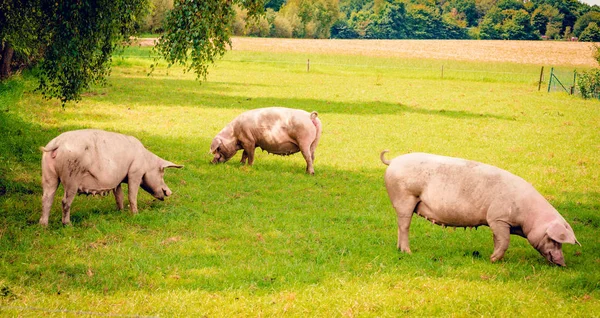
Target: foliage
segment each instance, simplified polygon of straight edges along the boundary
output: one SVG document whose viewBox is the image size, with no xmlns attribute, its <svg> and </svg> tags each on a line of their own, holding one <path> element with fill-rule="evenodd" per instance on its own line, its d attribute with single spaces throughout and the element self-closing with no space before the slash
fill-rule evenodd
<svg viewBox="0 0 600 318">
<path fill-rule="evenodd" d="M 144 20 L 142 25 L 138 26 L 139 31 L 144 32 L 156 33 L 160 33 L 164 32 L 164 25 L 167 13 L 173 8 L 173 0 L 151 0 L 150 11 Z"/>
<path fill-rule="evenodd" d="M 597 23 L 593 22 L 590 22 L 589 24 L 581 34 L 580 33 L 579 39 L 580 41 L 589 42 L 600 42 L 600 28 Z"/>
<path fill-rule="evenodd" d="M 507 9 L 493 8 L 488 13 L 480 25 L 480 35 L 481 39 L 494 39 L 517 40 L 529 40 L 539 38 L 533 31 L 530 15 L 523 9 Z"/>
<path fill-rule="evenodd" d="M 586 98 L 593 98 L 596 97 L 597 99 L 600 95 L 600 69 L 595 68 L 591 70 L 582 72 L 578 74 L 577 80 L 577 84 L 582 97 Z"/>
<path fill-rule="evenodd" d="M 225 53 L 227 45 L 230 45 L 230 39 L 231 31 L 229 26 L 234 14 L 234 7 L 230 3 L 239 4 L 248 10 L 249 16 L 257 16 L 262 9 L 262 0 L 214 1 L 205 1 L 184 0 L 175 2 L 173 10 L 169 12 L 165 26 L 166 32 L 160 36 L 155 49 L 170 65 L 184 65 L 187 71 L 193 70 L 197 77 L 205 78 L 208 72 L 209 64 L 214 63 L 215 59 Z"/>
<path fill-rule="evenodd" d="M 478 16 L 476 2 L 475 0 L 451 0 L 443 3 L 442 8 L 444 14 L 449 14 L 456 17 L 458 20 L 462 20 L 466 22 L 465 27 L 470 26 L 476 26 L 478 22 Z"/>
<path fill-rule="evenodd" d="M 327 12 L 328 17 L 335 16 L 335 9 L 340 11 L 335 19 L 323 19 L 310 14 L 315 8 L 322 7 L 323 0 L 290 0 L 274 14 L 284 16 L 292 27 L 292 37 L 314 37 L 325 38 L 328 34 L 332 38 L 401 39 L 407 38 L 426 39 L 460 39 L 464 38 L 533 40 L 542 38 L 549 39 L 570 39 L 574 24 L 577 19 L 591 12 L 588 5 L 572 0 L 563 1 L 547 0 L 534 0 L 525 2 L 517 0 L 442 0 L 438 1 L 418 0 L 339 0 L 339 6 L 329 6 L 320 12 Z M 275 36 L 273 20 L 269 20 L 271 31 L 269 36 Z M 319 27 L 328 27 L 330 32 L 318 31 Z M 279 25 L 288 25 L 280 20 Z"/>
<path fill-rule="evenodd" d="M 588 27 L 590 23 L 596 23 L 596 25 L 600 24 L 600 12 L 594 11 L 590 11 L 579 18 L 573 27 L 573 32 L 577 37 L 581 37 L 581 35 L 584 31 Z"/>
<path fill-rule="evenodd" d="M 81 92 L 88 88 L 91 83 L 102 83 L 110 71 L 110 60 L 118 42 L 128 41 L 129 37 L 134 31 L 135 21 L 145 14 L 146 0 L 122 1 L 107 0 L 92 2 L 82 1 L 73 2 L 65 1 L 42 3 L 42 9 L 47 20 L 41 27 L 41 33 L 47 36 L 46 46 L 44 56 L 39 65 L 39 90 L 48 98 L 59 98 L 63 104 L 71 100 L 79 100 Z"/>
<path fill-rule="evenodd" d="M 111 57 L 117 44 L 128 40 L 129 35 L 133 33 L 136 21 L 146 14 L 147 0 L 119 1 L 50 1 L 46 0 L 28 1 L 15 0 L 0 2 L 0 38 L 3 47 L 12 46 L 18 54 L 22 54 L 29 64 L 39 59 L 39 89 L 46 98 L 59 98 L 63 104 L 70 100 L 78 100 L 80 93 L 92 83 L 102 82 L 109 72 Z"/>
<path fill-rule="evenodd" d="M 551 39 L 555 39 L 559 34 L 562 23 L 563 15 L 559 13 L 558 9 L 547 4 L 542 4 L 533 11 L 531 15 L 531 26 L 535 32 L 537 30 L 537 34 L 545 36 Z"/>
<path fill-rule="evenodd" d="M 142 26 L 145 16 L 151 31 L 159 31 L 165 26 L 165 31 L 156 49 L 172 64 L 182 64 L 195 71 L 199 77 L 205 76 L 208 64 L 224 53 L 229 40 L 233 4 L 237 4 L 248 10 L 250 17 L 258 15 L 263 9 L 263 0 L 247 0 L 229 1 L 222 0 L 200 1 L 177 1 L 167 16 L 167 20 L 163 26 L 164 13 L 170 8 L 171 2 L 167 0 L 154 0 L 151 7 L 150 0 L 82 0 L 57 1 L 45 0 L 1 0 L 0 8 L 0 51 L 13 48 L 17 56 L 25 56 L 24 60 L 33 65 L 38 60 L 39 91 L 47 98 L 59 98 L 64 105 L 67 101 L 80 99 L 80 94 L 94 84 L 103 83 L 110 71 L 111 58 L 118 46 L 129 41 L 130 36 Z M 0 53 L 1 65 L 11 64 L 11 54 Z M 155 10 L 147 17 L 150 7 Z"/>
</svg>

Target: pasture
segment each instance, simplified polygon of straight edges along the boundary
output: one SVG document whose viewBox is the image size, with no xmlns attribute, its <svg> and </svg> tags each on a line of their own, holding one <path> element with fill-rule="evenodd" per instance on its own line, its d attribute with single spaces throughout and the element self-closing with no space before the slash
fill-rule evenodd
<svg viewBox="0 0 600 318">
<path fill-rule="evenodd" d="M 78 103 L 62 109 L 59 102 L 42 99 L 28 73 L 0 86 L 0 316 L 231 316 L 238 317 L 275 316 L 394 317 L 402 315 L 432 316 L 599 316 L 600 308 L 600 102 L 537 89 L 541 64 L 426 57 L 381 55 L 338 50 L 313 52 L 248 46 L 238 49 L 232 50 L 212 68 L 206 82 L 197 82 L 194 75 L 160 63 L 150 77 L 150 47 L 132 47 L 113 59 L 112 73 L 106 87 L 95 87 Z M 563 246 L 567 268 L 552 266 L 524 239 L 514 235 L 503 261 L 493 264 L 488 260 L 493 250 L 492 233 L 486 226 L 475 230 L 441 228 L 415 216 L 410 229 L 411 256 L 396 250 L 396 218 L 382 181 L 385 167 L 378 158 L 381 150 L 390 149 L 389 158 L 408 152 L 428 152 L 480 161 L 511 171 L 533 184 L 572 226 L 582 246 Z M 71 210 L 72 227 L 60 225 L 62 186 L 56 194 L 47 230 L 37 225 L 41 210 L 40 147 L 65 130 L 99 128 L 136 136 L 151 152 L 186 167 L 167 171 L 164 178 L 174 194 L 162 203 L 141 190 L 138 199 L 139 214 L 133 217 L 128 209 L 116 211 L 113 197 L 76 196 Z M 244 110 L 274 105 L 318 111 L 324 132 L 316 152 L 315 176 L 306 175 L 303 156 L 278 157 L 257 150 L 254 167 L 240 166 L 241 152 L 226 164 L 210 165 L 209 142 L 230 121 Z M 566 63 L 557 67 L 568 70 L 583 66 Z M 307 43 L 296 39 L 295 48 Z"/>
</svg>

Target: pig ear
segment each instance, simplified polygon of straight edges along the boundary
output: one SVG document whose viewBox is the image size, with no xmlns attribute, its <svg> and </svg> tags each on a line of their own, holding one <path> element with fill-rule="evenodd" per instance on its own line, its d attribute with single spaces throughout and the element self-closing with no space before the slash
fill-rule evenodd
<svg viewBox="0 0 600 318">
<path fill-rule="evenodd" d="M 181 165 L 178 165 L 173 163 L 169 161 L 163 160 L 161 167 L 162 169 L 169 168 L 182 168 L 185 166 Z"/>
<path fill-rule="evenodd" d="M 222 143 L 221 139 L 219 138 L 214 138 L 212 142 L 210 148 L 210 153 L 214 154 L 217 149 Z"/>
<path fill-rule="evenodd" d="M 551 239 L 557 242 L 562 243 L 577 244 L 581 245 L 576 239 L 573 231 L 569 228 L 562 224 L 558 222 L 553 222 L 548 228 L 546 232 Z"/>
</svg>

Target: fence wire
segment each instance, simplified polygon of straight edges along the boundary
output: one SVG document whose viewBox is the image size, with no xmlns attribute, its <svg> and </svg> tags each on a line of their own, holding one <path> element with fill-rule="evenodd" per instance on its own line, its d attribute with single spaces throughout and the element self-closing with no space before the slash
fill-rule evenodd
<svg viewBox="0 0 600 318">
<path fill-rule="evenodd" d="M 548 85 L 548 92 L 564 92 L 573 95 L 579 95 L 580 93 L 577 84 L 577 71 L 569 71 L 556 69 L 552 68 L 550 74 Z"/>
</svg>

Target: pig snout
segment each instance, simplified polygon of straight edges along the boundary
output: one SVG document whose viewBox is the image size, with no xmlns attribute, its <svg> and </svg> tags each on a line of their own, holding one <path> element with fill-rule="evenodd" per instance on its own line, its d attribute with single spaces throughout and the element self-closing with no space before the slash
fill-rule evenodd
<svg viewBox="0 0 600 318">
<path fill-rule="evenodd" d="M 214 156 L 213 160 L 210 162 L 213 164 L 223 163 L 227 161 L 227 158 L 224 156 L 218 153 L 217 152 Z"/>
<path fill-rule="evenodd" d="M 560 249 L 558 250 L 554 250 L 548 251 L 546 255 L 544 255 L 548 261 L 559 266 L 565 267 L 566 265 L 562 251 Z"/>
<path fill-rule="evenodd" d="M 159 200 L 164 201 L 164 198 L 169 196 L 173 193 L 172 192 L 166 185 L 160 189 L 161 190 L 154 193 L 154 197 Z"/>
<path fill-rule="evenodd" d="M 172 193 L 172 192 L 169 188 L 165 186 L 165 188 L 163 188 L 163 193 L 165 197 L 167 197 L 171 195 Z"/>
</svg>

